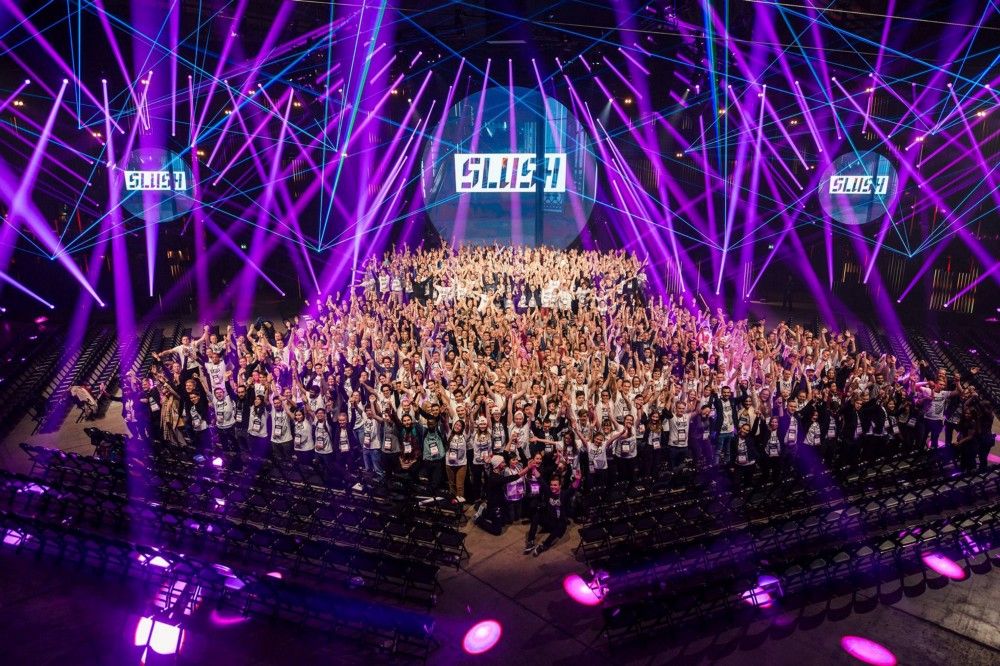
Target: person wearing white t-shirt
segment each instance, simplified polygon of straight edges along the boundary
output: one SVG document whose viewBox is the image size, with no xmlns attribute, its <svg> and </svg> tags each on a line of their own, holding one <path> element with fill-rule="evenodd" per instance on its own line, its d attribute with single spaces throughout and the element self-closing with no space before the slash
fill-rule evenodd
<svg viewBox="0 0 1000 666">
<path fill-rule="evenodd" d="M 314 429 L 312 423 L 303 409 L 296 408 L 293 413 L 292 436 L 293 434 L 293 447 L 294 455 L 300 464 L 307 464 L 311 463 L 315 454 Z"/>
<path fill-rule="evenodd" d="M 950 391 L 946 389 L 944 382 L 931 380 L 925 386 L 917 388 L 924 399 L 926 406 L 924 414 L 925 428 L 927 433 L 925 442 L 930 448 L 937 449 L 939 442 L 939 438 L 944 427 L 945 415 L 945 407 L 948 399 L 958 394 L 962 386 L 957 383 L 957 390 Z"/>
<path fill-rule="evenodd" d="M 213 401 L 214 427 L 219 445 L 226 451 L 235 452 L 237 448 L 235 431 L 236 419 L 236 405 L 231 387 L 224 385 L 215 387 L 213 393 Z"/>
<path fill-rule="evenodd" d="M 292 405 L 286 405 L 284 400 L 279 395 L 274 395 L 271 400 L 270 419 L 271 428 L 270 439 L 272 447 L 272 456 L 277 461 L 284 461 L 290 459 L 292 452 L 292 443 L 293 439 L 291 417 L 289 411 Z"/>
</svg>

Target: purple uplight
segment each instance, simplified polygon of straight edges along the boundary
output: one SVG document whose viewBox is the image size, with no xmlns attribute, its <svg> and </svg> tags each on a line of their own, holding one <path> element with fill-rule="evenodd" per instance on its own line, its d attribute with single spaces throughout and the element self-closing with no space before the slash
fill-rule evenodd
<svg viewBox="0 0 1000 666">
<path fill-rule="evenodd" d="M 961 566 L 951 559 L 940 553 L 934 552 L 922 554 L 921 558 L 926 566 L 941 575 L 952 580 L 963 580 L 967 577 L 967 573 Z"/>
<path fill-rule="evenodd" d="M 876 666 L 893 666 L 898 663 L 895 655 L 889 650 L 880 644 L 862 637 L 846 635 L 841 638 L 841 645 L 845 652 L 862 662 Z"/>
<path fill-rule="evenodd" d="M 152 566 L 160 568 L 167 568 L 171 565 L 169 561 L 158 555 L 150 557 L 140 553 L 137 557 L 138 561 L 143 564 L 148 566 Z"/>
<path fill-rule="evenodd" d="M 141 617 L 137 625 L 134 640 L 136 646 L 146 645 L 155 652 L 162 655 L 176 654 L 180 649 L 183 639 L 183 631 L 180 627 L 155 620 L 150 617 Z"/>
<path fill-rule="evenodd" d="M 572 574 L 563 579 L 563 585 L 564 589 L 571 599 L 580 604 L 588 606 L 593 606 L 601 603 L 603 596 L 598 589 L 593 588 L 577 574 Z"/>
<path fill-rule="evenodd" d="M 742 593 L 741 597 L 744 602 L 755 607 L 762 608 L 770 608 L 773 604 L 773 599 L 767 591 L 760 587 L 754 587 Z"/>
<path fill-rule="evenodd" d="M 212 465 L 216 467 L 222 467 L 223 465 L 223 459 L 220 457 L 215 457 L 212 461 Z"/>
<path fill-rule="evenodd" d="M 14 530 L 7 530 L 3 538 L 3 543 L 8 545 L 17 546 L 28 539 L 28 535 Z"/>
<path fill-rule="evenodd" d="M 486 620 L 478 623 L 468 630 L 463 640 L 463 648 L 465 652 L 471 655 L 476 655 L 484 653 L 493 648 L 499 640 L 502 634 L 502 628 L 498 621 L 492 620 Z"/>
<path fill-rule="evenodd" d="M 741 595 L 741 599 L 747 604 L 759 608 L 771 608 L 782 595 L 782 591 L 779 579 L 773 575 L 767 574 L 763 574 L 758 577 L 757 585 L 745 591 Z"/>
</svg>

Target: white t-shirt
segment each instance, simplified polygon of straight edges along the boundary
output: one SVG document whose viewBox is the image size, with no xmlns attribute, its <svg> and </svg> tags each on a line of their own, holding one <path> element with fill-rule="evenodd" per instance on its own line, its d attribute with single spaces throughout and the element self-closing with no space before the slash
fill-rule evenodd
<svg viewBox="0 0 1000 666">
<path fill-rule="evenodd" d="M 206 362 L 204 366 L 209 379 L 210 386 L 213 390 L 218 387 L 225 387 L 225 380 L 226 364 L 221 359 L 219 363 Z"/>
<path fill-rule="evenodd" d="M 221 400 L 215 398 L 214 401 L 216 427 L 223 429 L 232 427 L 235 423 L 235 405 L 228 394 Z"/>
<path fill-rule="evenodd" d="M 270 412 L 272 428 L 271 438 L 271 442 L 280 444 L 292 442 L 292 437 L 289 413 L 284 409 L 277 410 L 272 407 Z"/>
<path fill-rule="evenodd" d="M 306 418 L 301 421 L 293 421 L 293 443 L 295 451 L 309 451 L 314 450 L 315 446 L 313 436 L 313 429 L 312 425 Z"/>
</svg>

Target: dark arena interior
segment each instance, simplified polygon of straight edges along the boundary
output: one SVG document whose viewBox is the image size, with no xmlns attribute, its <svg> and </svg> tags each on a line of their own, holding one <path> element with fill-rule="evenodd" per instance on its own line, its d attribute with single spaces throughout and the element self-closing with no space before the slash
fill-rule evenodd
<svg viewBox="0 0 1000 666">
<path fill-rule="evenodd" d="M 1000 261 L 1000 3 L 980 0 L 0 0 L 0 628 L 0 663 L 13 665 L 550 664 L 984 665 L 1000 663 Z"/>
</svg>

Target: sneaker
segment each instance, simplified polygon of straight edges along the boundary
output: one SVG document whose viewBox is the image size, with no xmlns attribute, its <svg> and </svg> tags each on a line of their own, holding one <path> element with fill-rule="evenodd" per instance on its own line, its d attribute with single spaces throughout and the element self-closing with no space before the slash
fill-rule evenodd
<svg viewBox="0 0 1000 666">
<path fill-rule="evenodd" d="M 458 503 L 463 503 L 463 505 L 466 501 L 466 499 L 462 496 L 456 496 L 456 498 L 455 498 Z"/>
<path fill-rule="evenodd" d="M 545 551 L 546 549 L 543 544 L 539 544 L 539 545 L 535 547 L 532 551 L 532 553 L 534 557 L 538 557 L 541 553 Z"/>
<path fill-rule="evenodd" d="M 527 541 L 524 548 L 523 553 L 526 555 L 533 552 L 536 548 L 536 544 L 532 541 Z"/>
</svg>

